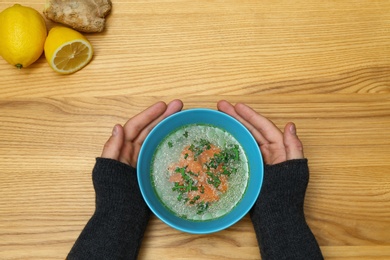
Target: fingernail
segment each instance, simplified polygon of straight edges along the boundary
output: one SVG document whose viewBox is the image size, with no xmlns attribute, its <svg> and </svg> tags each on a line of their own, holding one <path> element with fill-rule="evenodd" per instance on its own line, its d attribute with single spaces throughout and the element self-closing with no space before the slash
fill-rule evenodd
<svg viewBox="0 0 390 260">
<path fill-rule="evenodd" d="M 118 133 L 118 125 L 115 125 L 112 131 L 112 136 L 116 136 Z"/>
<path fill-rule="evenodd" d="M 296 128 L 294 123 L 293 122 L 290 126 L 290 133 L 294 135 L 296 135 Z"/>
</svg>

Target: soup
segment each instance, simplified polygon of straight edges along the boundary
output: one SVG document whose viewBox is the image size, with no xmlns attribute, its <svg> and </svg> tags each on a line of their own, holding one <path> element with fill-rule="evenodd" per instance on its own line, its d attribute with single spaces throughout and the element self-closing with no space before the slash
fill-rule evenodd
<svg viewBox="0 0 390 260">
<path fill-rule="evenodd" d="M 168 209 L 180 217 L 192 220 L 207 220 L 220 217 L 230 212 L 241 199 L 246 189 L 249 175 L 248 168 L 248 163 L 245 153 L 236 139 L 229 133 L 219 128 L 209 125 L 190 124 L 180 128 L 169 135 L 159 144 L 153 157 L 151 171 L 153 186 L 159 198 Z"/>
</svg>

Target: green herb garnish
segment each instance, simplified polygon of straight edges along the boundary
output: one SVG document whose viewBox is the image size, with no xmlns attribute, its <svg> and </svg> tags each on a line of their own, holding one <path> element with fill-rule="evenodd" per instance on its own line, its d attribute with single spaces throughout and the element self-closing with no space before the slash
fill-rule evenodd
<svg viewBox="0 0 390 260">
<path fill-rule="evenodd" d="M 199 214 L 199 215 L 204 213 L 208 208 L 209 206 L 209 202 L 206 202 L 206 203 L 203 201 L 201 202 L 197 205 L 197 214 Z"/>
<path fill-rule="evenodd" d="M 216 188 L 218 188 L 221 183 L 221 182 L 218 175 L 216 174 L 211 173 L 213 172 L 207 172 L 207 174 L 209 177 L 207 180 L 208 183 L 213 185 Z"/>
<path fill-rule="evenodd" d="M 235 166 L 240 159 L 240 150 L 238 145 L 233 145 L 215 154 L 205 163 L 202 166 L 207 175 L 207 179 L 205 180 L 208 184 L 214 186 L 217 190 L 222 182 L 221 176 L 223 175 L 229 178 L 232 174 L 236 174 L 239 170 Z M 199 177 L 200 173 L 195 173 L 187 169 L 187 165 L 183 167 L 177 167 L 174 171 L 182 176 L 182 181 L 174 183 L 172 190 L 178 192 L 177 200 L 195 206 L 198 214 L 203 214 L 210 207 L 211 203 L 206 201 L 200 200 L 200 195 L 205 193 L 205 183 L 199 183 L 197 177 Z M 207 139 L 199 139 L 201 140 L 196 140 L 189 146 L 188 150 L 192 152 L 194 157 L 195 162 L 199 156 L 205 151 L 211 149 L 212 144 Z M 192 191 L 198 191 L 196 196 L 188 194 Z M 186 153 L 184 155 L 184 159 L 188 158 L 190 154 Z M 182 135 L 187 138 L 188 136 L 188 132 L 186 132 Z M 172 142 L 168 142 L 169 147 L 173 146 Z M 188 198 L 190 195 L 193 199 Z"/>
</svg>

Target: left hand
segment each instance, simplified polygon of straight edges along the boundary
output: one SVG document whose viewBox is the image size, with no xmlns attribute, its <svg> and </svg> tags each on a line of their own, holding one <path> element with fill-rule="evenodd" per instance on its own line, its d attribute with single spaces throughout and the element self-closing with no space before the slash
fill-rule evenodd
<svg viewBox="0 0 390 260">
<path fill-rule="evenodd" d="M 142 145 L 146 137 L 149 133 L 161 120 L 181 110 L 183 106 L 182 100 L 173 100 L 168 105 L 161 101 L 156 103 L 148 108 L 127 121 L 123 127 L 118 124 L 114 126 L 111 136 L 105 144 L 102 152 L 101 157 L 116 160 L 136 168 L 139 153 Z"/>
</svg>

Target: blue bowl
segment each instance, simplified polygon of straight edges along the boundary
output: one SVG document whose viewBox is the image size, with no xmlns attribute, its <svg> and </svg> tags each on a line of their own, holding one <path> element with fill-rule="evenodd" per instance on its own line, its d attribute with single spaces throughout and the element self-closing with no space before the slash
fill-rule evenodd
<svg viewBox="0 0 390 260">
<path fill-rule="evenodd" d="M 263 178 L 263 162 L 259 147 L 257 143 L 249 131 L 238 121 L 232 117 L 220 111 L 208 109 L 191 109 L 178 112 L 166 118 L 154 127 L 145 140 L 140 151 L 137 166 L 137 176 L 141 192 L 145 201 L 153 213 L 166 224 L 178 230 L 193 234 L 207 234 L 217 232 L 227 228 L 233 225 L 245 216 L 253 206 L 259 195 L 261 189 Z M 161 141 L 168 135 L 179 128 L 189 124 L 206 124 L 217 127 L 226 131 L 233 135 L 240 144 L 245 152 L 248 160 L 249 168 L 249 178 L 246 190 L 242 198 L 236 206 L 228 213 L 218 218 L 204 221 L 198 221 L 190 220 L 178 217 L 162 204 L 152 184 L 151 173 L 151 166 L 154 153 Z"/>
</svg>

